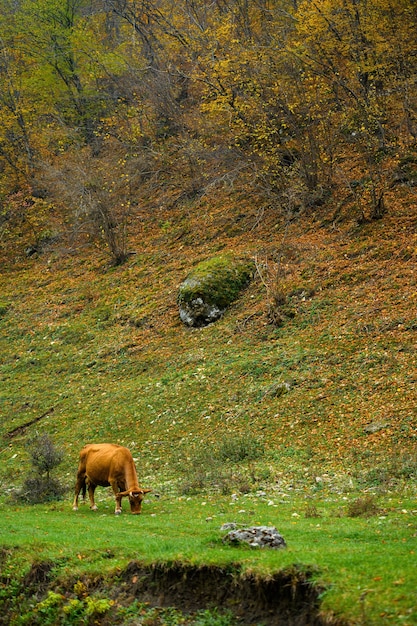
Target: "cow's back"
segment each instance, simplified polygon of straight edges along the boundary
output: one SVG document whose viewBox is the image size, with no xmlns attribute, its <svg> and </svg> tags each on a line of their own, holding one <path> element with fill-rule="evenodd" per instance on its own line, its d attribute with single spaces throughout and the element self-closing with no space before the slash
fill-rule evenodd
<svg viewBox="0 0 417 626">
<path fill-rule="evenodd" d="M 80 451 L 80 462 L 84 467 L 84 471 L 89 479 L 96 484 L 105 486 L 109 484 L 109 480 L 111 476 L 118 472 L 121 464 L 121 459 L 125 450 L 123 447 L 116 444 L 88 444 Z"/>
</svg>

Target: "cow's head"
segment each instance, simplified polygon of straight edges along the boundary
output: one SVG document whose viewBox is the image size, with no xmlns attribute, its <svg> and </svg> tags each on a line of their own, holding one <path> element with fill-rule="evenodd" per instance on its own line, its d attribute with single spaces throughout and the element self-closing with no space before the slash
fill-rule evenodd
<svg viewBox="0 0 417 626">
<path fill-rule="evenodd" d="M 140 514 L 141 510 L 142 502 L 146 494 L 152 491 L 151 489 L 144 489 L 140 488 L 142 489 L 129 490 L 119 493 L 118 496 L 120 499 L 120 503 L 122 497 L 128 497 L 132 514 Z"/>
</svg>

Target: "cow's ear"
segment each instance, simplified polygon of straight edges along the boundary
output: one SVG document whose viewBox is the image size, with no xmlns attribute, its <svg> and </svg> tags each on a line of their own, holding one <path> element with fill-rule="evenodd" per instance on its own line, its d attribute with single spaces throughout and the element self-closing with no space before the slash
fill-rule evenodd
<svg viewBox="0 0 417 626">
<path fill-rule="evenodd" d="M 142 490 L 144 495 L 150 492 L 152 492 L 152 489 L 144 489 Z"/>
</svg>

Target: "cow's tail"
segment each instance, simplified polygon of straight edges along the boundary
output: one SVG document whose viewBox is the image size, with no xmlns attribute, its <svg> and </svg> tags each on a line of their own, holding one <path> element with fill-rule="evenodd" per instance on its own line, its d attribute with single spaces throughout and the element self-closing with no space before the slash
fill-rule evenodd
<svg viewBox="0 0 417 626">
<path fill-rule="evenodd" d="M 81 490 L 82 490 L 82 495 L 84 501 L 86 498 L 86 492 L 87 488 L 86 479 L 85 477 L 84 479 Z"/>
</svg>

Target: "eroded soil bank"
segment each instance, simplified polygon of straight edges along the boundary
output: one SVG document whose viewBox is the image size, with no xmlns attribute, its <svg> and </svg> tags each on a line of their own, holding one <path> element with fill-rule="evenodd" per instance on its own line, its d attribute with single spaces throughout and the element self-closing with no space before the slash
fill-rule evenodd
<svg viewBox="0 0 417 626">
<path fill-rule="evenodd" d="M 320 594 L 324 590 L 312 582 L 312 571 L 295 566 L 274 574 L 267 578 L 244 572 L 237 563 L 226 567 L 208 566 L 193 566 L 179 562 L 148 565 L 133 560 L 126 568 L 110 577 L 94 576 L 70 579 L 55 578 L 53 562 L 42 562 L 34 564 L 22 582 L 27 599 L 29 594 L 39 602 L 51 591 L 63 594 L 68 602 L 77 597 L 74 591 L 82 589 L 84 596 L 107 598 L 111 601 L 111 607 L 105 615 L 100 615 L 99 624 L 104 625 L 126 623 L 119 620 L 118 608 L 132 606 L 136 603 L 145 603 L 154 607 L 173 607 L 187 614 L 194 614 L 202 610 L 215 608 L 230 611 L 237 617 L 237 624 L 271 626 L 343 626 L 344 622 L 323 614 L 320 609 Z"/>
<path fill-rule="evenodd" d="M 162 606 L 176 606 L 185 611 L 194 612 L 203 608 L 221 607 L 229 609 L 238 617 L 241 624 L 251 624 L 297 626 L 320 626 L 331 623 L 321 617 L 319 595 L 322 590 L 311 582 L 311 572 L 301 570 L 295 567 L 275 574 L 267 579 L 241 572 L 240 567 L 236 565 L 226 568 L 210 566 L 193 567 L 179 563 L 169 565 L 159 564 L 144 568 L 139 562 L 131 562 L 121 576 L 122 588 L 137 598 L 142 598 Z"/>
</svg>

